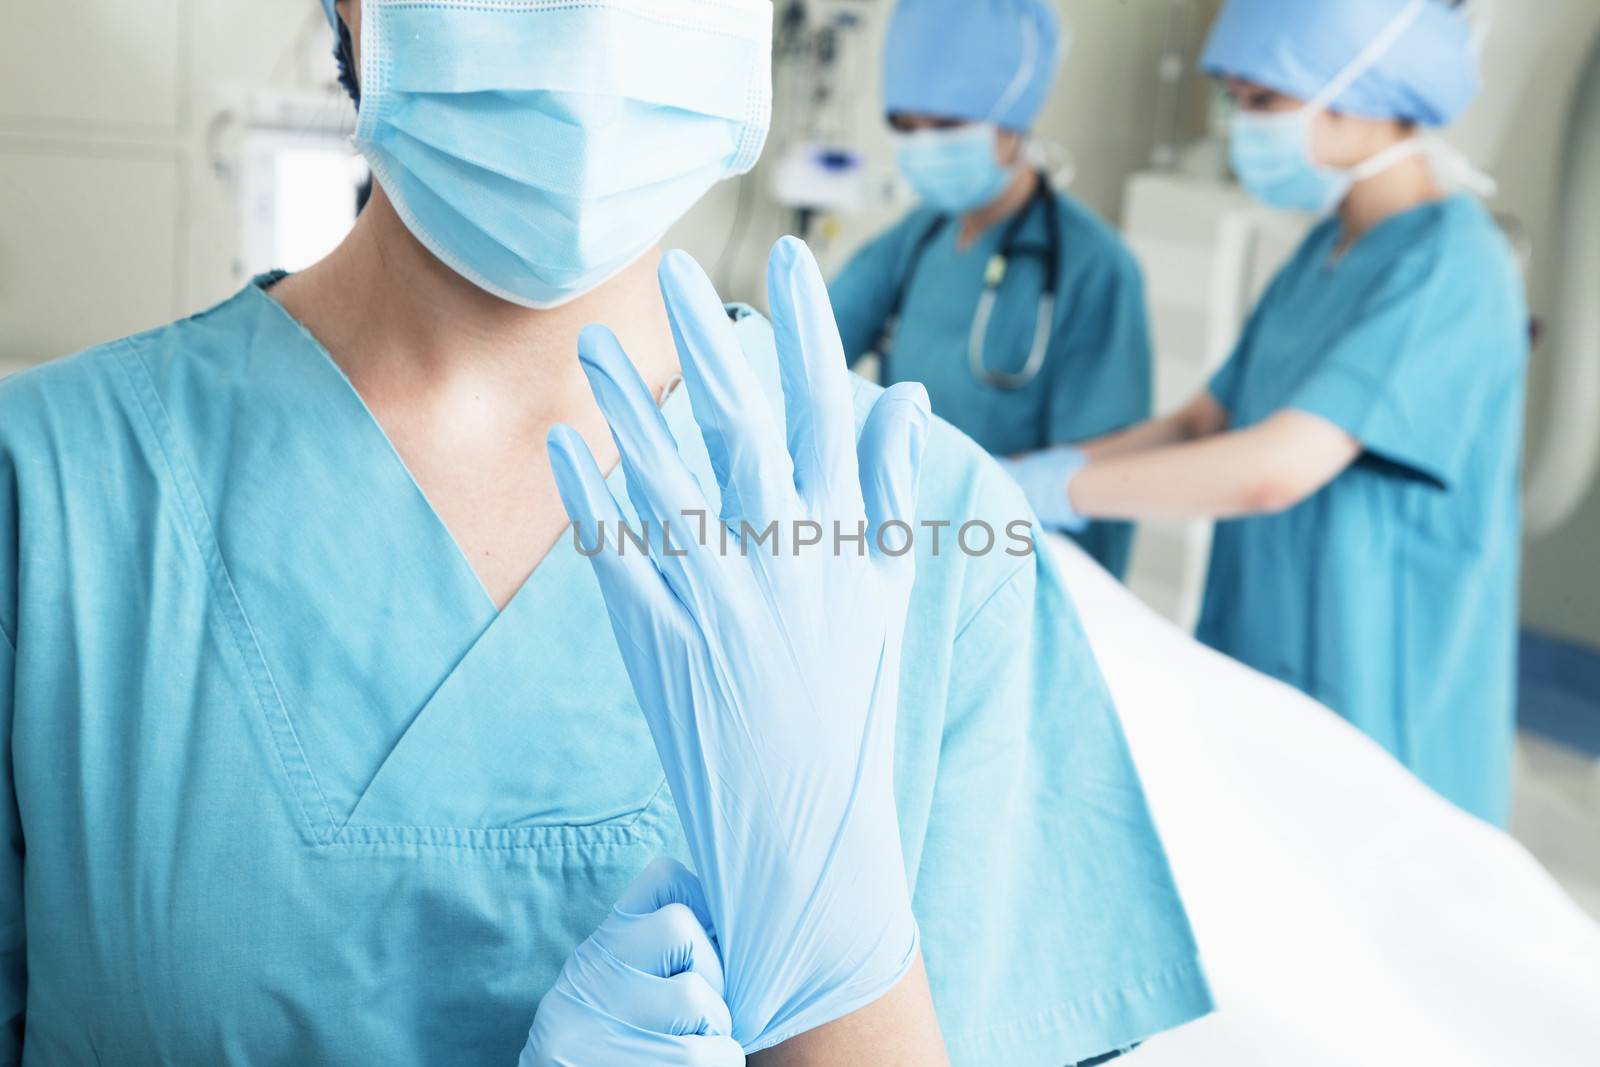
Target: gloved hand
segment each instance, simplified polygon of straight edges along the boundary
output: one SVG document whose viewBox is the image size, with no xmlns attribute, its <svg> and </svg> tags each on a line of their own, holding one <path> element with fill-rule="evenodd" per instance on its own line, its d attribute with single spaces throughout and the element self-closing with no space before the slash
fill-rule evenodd
<svg viewBox="0 0 1600 1067">
<path fill-rule="evenodd" d="M 555 985 L 542 999 L 518 1067 L 631 1067 L 637 1063 L 673 1067 L 742 1067 L 746 1059 L 731 1035 L 731 1021 L 723 996 L 723 970 L 708 929 L 709 918 L 700 884 L 689 871 L 671 859 L 657 859 L 630 886 L 597 931 L 569 957 Z"/>
<path fill-rule="evenodd" d="M 1075 447 L 1059 446 L 1016 458 L 1000 460 L 1001 465 L 1023 490 L 1029 502 L 1041 521 L 1048 529 L 1079 533 L 1087 528 L 1089 521 L 1078 513 L 1073 506 L 1068 489 L 1071 480 L 1088 462 L 1087 456 Z"/>
<path fill-rule="evenodd" d="M 710 511 L 644 384 L 610 332 L 591 327 L 580 340 L 580 357 L 620 450 L 630 497 L 657 542 L 663 519 L 672 524 L 671 551 L 618 551 L 616 530 L 623 517 L 582 439 L 563 426 L 550 434 L 551 456 L 563 500 L 586 546 L 604 531 L 608 545 L 592 559 L 637 698 L 649 723 L 720 938 L 735 1036 L 749 1052 L 765 1048 L 863 1007 L 895 987 L 917 958 L 918 935 L 907 888 L 892 780 L 901 640 L 914 572 L 913 553 L 898 554 L 911 532 L 928 412 L 925 390 L 901 385 L 880 395 L 857 442 L 852 393 L 841 344 L 820 272 L 803 243 L 787 237 L 773 249 L 768 281 L 787 416 L 787 442 L 712 284 L 689 256 L 670 252 L 661 263 L 661 284 L 692 404 L 719 483 L 726 552 L 715 515 L 706 522 L 706 538 L 683 512 Z M 861 541 L 834 542 L 834 522 Z M 755 541 L 774 522 L 775 540 Z"/>
</svg>

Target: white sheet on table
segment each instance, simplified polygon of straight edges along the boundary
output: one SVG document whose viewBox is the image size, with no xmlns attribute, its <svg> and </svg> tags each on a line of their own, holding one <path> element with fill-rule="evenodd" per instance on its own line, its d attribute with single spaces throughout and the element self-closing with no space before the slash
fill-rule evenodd
<svg viewBox="0 0 1600 1067">
<path fill-rule="evenodd" d="M 1130 1067 L 1348 1067 L 1353 1064 L 1575 1067 L 1600 1066 L 1600 931 L 1517 842 L 1440 800 L 1369 739 L 1300 693 L 1203 647 L 1148 609 L 1070 543 L 1057 542 L 1056 552 L 1120 712 L 1219 1004 L 1219 1013 L 1148 1043 L 1123 1061 Z"/>
</svg>

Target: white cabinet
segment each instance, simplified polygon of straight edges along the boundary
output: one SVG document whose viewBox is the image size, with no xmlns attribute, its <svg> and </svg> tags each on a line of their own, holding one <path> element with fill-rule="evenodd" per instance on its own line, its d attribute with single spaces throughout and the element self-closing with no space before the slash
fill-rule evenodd
<svg viewBox="0 0 1600 1067">
<path fill-rule="evenodd" d="M 1197 395 L 1230 354 L 1250 309 L 1304 236 L 1310 220 L 1260 207 L 1235 185 L 1168 174 L 1139 174 L 1130 180 L 1126 197 L 1124 235 L 1144 270 L 1155 352 L 1157 412 L 1170 412 Z M 1212 532 L 1209 523 L 1154 522 L 1141 524 L 1127 584 L 1145 601 L 1180 625 L 1191 628 L 1199 613 Z"/>
<path fill-rule="evenodd" d="M 0 371 L 64 354 L 172 319 L 177 311 L 179 163 L 175 155 L 153 151 L 141 158 L 96 155 L 92 152 L 15 148 L 0 140 Z"/>
</svg>

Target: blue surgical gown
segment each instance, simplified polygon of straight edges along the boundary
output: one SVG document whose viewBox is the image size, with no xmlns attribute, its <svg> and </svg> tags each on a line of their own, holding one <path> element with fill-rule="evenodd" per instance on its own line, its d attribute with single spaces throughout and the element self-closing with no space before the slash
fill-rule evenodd
<svg viewBox="0 0 1600 1067">
<path fill-rule="evenodd" d="M 1519 480 L 1528 326 L 1523 291 L 1511 251 L 1490 216 L 1471 198 L 1455 198 L 1421 207 L 1387 221 L 1334 261 L 1339 224 L 1333 219 L 1316 228 L 1266 292 L 1236 351 L 1210 386 L 1235 427 L 1247 427 L 1287 408 L 1308 412 L 1347 430 L 1362 445 L 1362 456 L 1321 491 L 1286 512 L 1218 524 L 1198 636 L 1207 643 L 1314 696 L 1377 740 L 1428 784 L 1461 807 L 1501 826 L 1508 818 L 1513 729 L 1519 535 Z"/>
<path fill-rule="evenodd" d="M 1142 278 L 1138 267 L 1117 235 L 1068 195 L 1054 193 L 1057 207 L 1059 290 L 1047 356 L 1038 378 L 1015 390 L 976 380 L 970 368 L 969 339 L 990 258 L 1001 250 L 1006 223 L 990 228 L 964 251 L 957 246 L 956 225 L 928 209 L 918 209 L 857 253 L 829 287 L 847 355 L 853 360 L 875 350 L 903 286 L 904 298 L 892 351 L 884 368 L 884 384 L 911 379 L 927 386 L 934 411 L 996 456 L 1009 456 L 1098 437 L 1149 418 L 1152 401 L 1152 357 Z M 1007 274 L 997 294 L 985 348 L 989 370 L 1020 372 L 1032 348 L 1049 247 L 1047 214 L 1043 202 L 1035 199 L 1017 235 Z M 1075 537 L 1097 560 L 1119 577 L 1126 572 L 1134 532 L 1129 524 L 1101 522 Z M 937 227 L 936 235 L 917 258 L 917 245 Z"/>
<path fill-rule="evenodd" d="M 662 770 L 627 680 L 590 565 L 565 538 L 500 613 L 336 363 L 257 285 L 206 314 L 0 382 L 0 724 L 4 738 L 0 918 L 5 1062 L 14 1062 L 24 1021 L 27 1059 L 39 1063 L 511 1065 L 563 960 L 652 856 L 686 852 Z M 1058 1066 L 1180 1024 L 1209 1008 L 1192 938 L 1106 690 L 1058 577 L 1036 558 L 962 555 L 948 533 L 936 558 L 925 542 L 906 645 L 896 788 L 930 976 L 956 1064 Z M 1002 522 L 1026 505 L 975 447 L 945 427 L 930 436 L 923 515 Z M 671 400 L 668 419 L 702 479 L 711 472 L 685 397 Z M 739 335 L 776 390 L 772 335 L 764 319 L 746 314 Z"/>
</svg>

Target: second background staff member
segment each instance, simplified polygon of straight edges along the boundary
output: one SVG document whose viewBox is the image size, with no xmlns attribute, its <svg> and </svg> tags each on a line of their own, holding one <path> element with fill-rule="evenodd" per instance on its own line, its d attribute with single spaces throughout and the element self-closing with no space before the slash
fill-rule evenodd
<svg viewBox="0 0 1600 1067">
<path fill-rule="evenodd" d="M 1012 469 L 1037 511 L 1068 524 L 1092 516 L 1218 519 L 1197 635 L 1201 641 L 1312 696 L 1359 727 L 1446 799 L 1498 826 L 1509 822 L 1515 718 L 1520 463 L 1530 320 L 1514 252 L 1482 203 L 1450 188 L 1455 166 L 1442 167 L 1423 131 L 1452 124 L 1478 95 L 1480 79 L 1471 23 L 1453 4 L 1429 0 L 1227 0 L 1211 33 L 1201 66 L 1224 83 L 1236 107 L 1231 136 L 1233 166 L 1246 190 L 1271 207 L 1325 214 L 1265 291 L 1229 360 L 1200 395 L 1170 415 L 1083 447 L 1037 454 Z"/>
<path fill-rule="evenodd" d="M 1051 87 L 1064 47 L 1054 7 L 1042 0 L 901 0 L 889 27 L 885 61 L 885 107 L 895 132 L 897 163 L 923 203 L 857 254 L 829 287 L 848 358 L 881 353 L 884 384 L 915 380 L 926 385 L 934 411 L 996 455 L 1009 456 L 1096 437 L 1143 420 L 1151 414 L 1151 356 L 1142 282 L 1136 263 L 1113 231 L 1029 164 L 1026 139 Z M 1132 527 L 1105 521 L 1074 535 L 1102 564 L 1119 576 L 1126 570 Z"/>
</svg>

